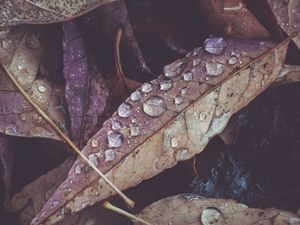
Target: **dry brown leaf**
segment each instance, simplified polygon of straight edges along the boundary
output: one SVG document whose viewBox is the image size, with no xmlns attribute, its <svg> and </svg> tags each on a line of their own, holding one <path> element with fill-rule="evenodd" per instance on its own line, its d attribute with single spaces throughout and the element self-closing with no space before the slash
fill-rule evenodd
<svg viewBox="0 0 300 225">
<path fill-rule="evenodd" d="M 51 118 L 65 131 L 65 115 L 63 111 L 63 89 L 52 84 L 48 80 L 37 78 L 40 60 L 45 49 L 45 42 L 43 34 L 40 30 L 34 29 L 27 27 L 19 27 L 20 33 L 13 28 L 11 33 L 9 30 L 3 30 L 2 43 L 6 43 L 0 50 L 0 63 L 10 71 L 22 87 L 41 108 L 46 111 Z M 0 131 L 6 134 L 15 136 L 36 137 L 46 137 L 61 140 L 53 130 L 32 107 L 20 92 L 16 90 L 13 84 L 3 70 L 0 69 Z"/>
<path fill-rule="evenodd" d="M 180 225 L 184 224 L 193 225 L 242 225 L 251 225 L 255 224 L 268 225 L 274 224 L 287 225 L 300 225 L 300 219 L 296 214 L 289 212 L 272 208 L 264 209 L 248 208 L 246 205 L 238 203 L 233 200 L 217 199 L 207 199 L 195 194 L 182 194 L 175 196 L 169 197 L 158 201 L 145 208 L 138 216 L 152 223 L 162 225 Z M 133 223 L 137 225 L 141 223 Z"/>
<path fill-rule="evenodd" d="M 60 22 L 74 18 L 84 14 L 102 5 L 115 1 L 116 0 L 94 0 L 88 1 L 84 0 L 78 1 L 70 0 L 64 1 L 56 0 L 52 1 L 42 0 L 2 0 L 0 7 L 0 26 L 8 26 L 27 23 L 34 24 L 49 23 Z"/>
<path fill-rule="evenodd" d="M 204 17 L 207 24 L 209 24 L 208 29 L 212 34 L 224 35 L 232 38 L 255 39 L 263 39 L 270 38 L 268 31 L 261 25 L 250 11 L 246 7 L 242 0 L 218 0 L 214 1 L 208 0 L 196 0 L 199 4 L 200 9 Z"/>
<path fill-rule="evenodd" d="M 288 35 L 296 31 L 298 34 L 293 40 L 296 44 L 299 49 L 300 49 L 300 35 L 299 37 L 300 29 L 300 19 L 299 21 L 300 13 L 300 1 L 298 0 L 291 0 L 287 1 L 283 0 L 267 0 L 267 1 L 277 20 L 278 25 L 281 27 L 284 32 Z"/>
<path fill-rule="evenodd" d="M 59 185 L 67 176 L 69 170 L 74 162 L 73 158 L 69 158 L 59 166 L 49 172 L 45 175 L 38 178 L 33 182 L 27 185 L 18 193 L 13 196 L 11 200 L 11 211 L 16 211 L 21 210 L 21 221 L 23 225 L 28 225 L 36 213 L 40 211 L 42 207 L 45 203 L 51 196 Z"/>
<path fill-rule="evenodd" d="M 182 59 L 176 61 L 164 68 L 164 74 L 149 83 L 145 83 L 120 105 L 117 112 L 103 124 L 103 128 L 94 135 L 82 151 L 91 161 L 96 166 L 104 172 L 108 178 L 122 190 L 136 185 L 145 179 L 152 177 L 166 169 L 175 165 L 180 161 L 189 159 L 203 150 L 211 138 L 220 133 L 224 128 L 232 115 L 246 105 L 259 94 L 265 90 L 277 77 L 284 60 L 288 42 L 284 42 L 279 46 L 272 48 L 274 44 L 268 42 L 239 40 L 226 40 L 222 38 L 210 38 L 205 41 L 203 48 L 197 48 Z M 82 210 L 82 209 L 114 194 L 109 186 L 84 164 L 82 160 L 78 159 L 70 171 L 68 178 L 64 181 L 31 224 L 53 224 L 61 219 L 68 213 Z"/>
</svg>

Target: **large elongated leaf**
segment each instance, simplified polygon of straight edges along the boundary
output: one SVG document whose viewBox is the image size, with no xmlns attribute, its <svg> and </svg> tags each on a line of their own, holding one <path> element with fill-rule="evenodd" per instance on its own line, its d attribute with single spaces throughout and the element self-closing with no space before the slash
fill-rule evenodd
<svg viewBox="0 0 300 225">
<path fill-rule="evenodd" d="M 284 61 L 287 45 L 287 41 L 276 48 L 272 48 L 273 44 L 268 42 L 256 41 L 226 40 L 222 38 L 211 38 L 206 40 L 203 48 L 197 48 L 182 59 L 178 60 L 164 68 L 164 74 L 151 82 L 143 84 L 140 88 L 131 94 L 130 98 L 120 105 L 117 112 L 103 124 L 103 128 L 92 137 L 82 152 L 88 156 L 92 163 L 106 173 L 107 177 L 122 190 L 135 185 L 175 165 L 180 161 L 189 159 L 203 150 L 211 138 L 220 133 L 232 115 L 247 104 L 270 85 L 276 78 Z M 114 193 L 107 184 L 85 165 L 83 161 L 78 159 L 71 168 L 68 178 L 64 181 L 31 224 L 52 224 L 64 217 L 67 213 L 79 211 L 86 207 L 110 196 Z"/>
<path fill-rule="evenodd" d="M 63 24 L 64 36 L 63 42 L 64 56 L 64 75 L 66 82 L 66 87 L 65 91 L 69 112 L 71 124 L 71 130 L 72 138 L 78 145 L 82 147 L 95 131 L 96 126 L 98 122 L 98 118 L 103 112 L 105 108 L 108 95 L 108 91 L 105 86 L 101 75 L 84 45 L 83 41 L 76 24 L 74 21 L 68 21 Z"/>
<path fill-rule="evenodd" d="M 202 225 L 241 225 L 241 224 L 245 225 L 262 224 L 266 225 L 273 224 L 300 224 L 300 219 L 293 213 L 272 208 L 264 209 L 248 208 L 245 204 L 240 204 L 232 200 L 218 199 L 207 199 L 195 194 L 183 194 L 170 197 L 157 201 L 146 208 L 138 215 L 153 224 L 166 225 L 170 224 L 179 225 L 185 224 Z M 141 224 L 136 221 L 136 225 Z"/>
<path fill-rule="evenodd" d="M 19 24 L 30 23 L 34 24 L 59 22 L 63 21 L 68 20 L 81 15 L 101 5 L 109 3 L 116 0 L 108 0 L 76 1 L 72 0 L 64 1 L 54 0 L 56 1 L 38 0 L 5 0 L 1 2 L 0 9 L 0 26 L 9 26 Z"/>
<path fill-rule="evenodd" d="M 62 99 L 63 95 L 62 88 L 55 86 L 45 79 L 37 78 L 40 60 L 45 48 L 45 41 L 43 34 L 40 30 L 35 30 L 28 27 L 18 27 L 3 31 L 2 44 L 2 48 L 0 48 L 0 63 L 8 69 L 23 88 L 40 107 L 47 112 L 49 116 L 63 128 L 65 127 L 65 116 L 62 109 L 63 104 Z M 3 70 L 0 68 L 0 131 L 6 134 L 15 136 L 36 137 L 46 137 L 56 139 L 60 139 L 47 123 L 32 107 L 28 101 L 24 97 L 15 87 Z"/>
</svg>

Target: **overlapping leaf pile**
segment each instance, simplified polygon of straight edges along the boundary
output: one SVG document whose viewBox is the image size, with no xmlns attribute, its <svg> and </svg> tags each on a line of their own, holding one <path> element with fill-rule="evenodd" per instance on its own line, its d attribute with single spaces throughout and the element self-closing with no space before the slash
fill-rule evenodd
<svg viewBox="0 0 300 225">
<path fill-rule="evenodd" d="M 113 189 L 81 158 L 74 160 L 70 158 L 50 172 L 27 185 L 9 201 L 11 188 L 14 142 L 19 141 L 15 137 L 40 137 L 62 141 L 60 137 L 26 99 L 30 98 L 79 147 L 92 164 L 100 170 L 121 190 L 125 190 L 155 176 L 182 161 L 187 161 L 203 151 L 211 139 L 220 134 L 226 144 L 232 143 L 232 132 L 238 132 L 237 128 L 231 124 L 225 129 L 232 116 L 269 87 L 299 80 L 299 65 L 286 65 L 286 54 L 291 37 L 278 43 L 272 42 L 270 33 L 260 23 L 241 0 L 195 1 L 195 5 L 203 17 L 208 31 L 213 36 L 204 35 L 198 45 L 190 49 L 172 37 L 176 29 L 164 30 L 169 22 L 160 23 L 152 19 L 145 20 L 145 25 L 130 21 L 130 13 L 136 7 L 150 7 L 145 3 L 107 0 L 81 1 L 19 1 L 5 0 L 0 6 L 0 99 L 0 162 L 5 191 L 4 205 L 7 211 L 20 211 L 20 224 L 45 224 L 94 224 L 100 216 L 96 216 L 98 207 L 93 205 L 114 195 Z M 290 221 L 297 224 L 300 220 L 293 214 L 271 209 L 262 210 L 248 208 L 231 201 L 201 198 L 193 195 L 182 195 L 159 201 L 143 211 L 140 216 L 157 224 L 222 224 L 233 224 L 251 224 L 260 220 L 268 224 L 272 218 L 279 223 Z M 147 33 L 155 32 L 176 56 L 165 61 L 164 57 L 159 58 L 164 65 L 162 74 L 153 78 L 152 71 L 157 71 L 155 59 L 149 57 L 139 45 L 135 32 Z M 267 1 L 283 31 L 289 35 L 298 30 L 298 9 L 297 0 L 283 6 L 280 1 Z M 27 23 L 38 24 L 64 22 L 60 25 L 17 25 Z M 8 73 L 20 84 L 19 91 L 9 78 Z M 293 35 L 293 39 L 299 49 L 299 36 Z M 295 6 L 295 14 L 286 13 L 291 6 Z M 121 61 L 125 64 L 124 68 L 133 74 L 123 72 Z M 191 212 L 191 216 L 182 216 L 186 210 Z M 62 43 L 53 45 L 53 37 Z M 84 17 L 77 20 L 70 20 L 87 13 Z M 111 45 L 109 55 L 105 45 Z M 167 212 L 163 217 L 160 213 L 162 209 Z M 132 18 L 138 17 L 137 9 Z M 70 219 L 76 212 L 78 217 Z M 191 38 L 189 33 L 185 38 Z"/>
</svg>

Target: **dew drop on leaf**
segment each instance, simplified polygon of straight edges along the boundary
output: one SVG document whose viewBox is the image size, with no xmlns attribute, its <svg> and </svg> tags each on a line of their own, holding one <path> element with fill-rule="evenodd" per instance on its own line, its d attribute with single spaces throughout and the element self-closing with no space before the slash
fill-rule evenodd
<svg viewBox="0 0 300 225">
<path fill-rule="evenodd" d="M 97 155 L 95 154 L 90 154 L 88 158 L 91 163 L 95 166 L 97 167 L 99 164 L 99 159 Z"/>
<path fill-rule="evenodd" d="M 109 131 L 108 134 L 108 143 L 109 147 L 116 147 L 116 148 L 121 146 L 124 140 L 123 135 L 120 133 L 116 131 Z"/>
<path fill-rule="evenodd" d="M 134 91 L 132 94 L 131 92 L 130 99 L 133 101 L 137 101 L 141 99 L 142 97 L 142 93 L 138 90 Z"/>
<path fill-rule="evenodd" d="M 153 85 L 147 82 L 145 83 L 141 86 L 141 91 L 144 93 L 150 93 L 153 89 Z"/>
<path fill-rule="evenodd" d="M 225 224 L 225 220 L 223 215 L 221 211 L 216 208 L 212 207 L 207 207 L 209 208 L 204 209 L 201 215 L 201 221 L 203 225 L 221 225 Z"/>
<path fill-rule="evenodd" d="M 145 113 L 146 114 L 152 117 L 156 117 L 162 115 L 166 110 L 166 106 L 165 101 L 162 97 L 158 96 L 152 96 L 143 103 L 143 110 Z"/>
<path fill-rule="evenodd" d="M 160 82 L 160 90 L 166 91 L 170 90 L 173 86 L 172 80 L 164 80 Z"/>
<path fill-rule="evenodd" d="M 183 75 L 183 80 L 186 81 L 192 81 L 193 77 L 193 76 L 192 72 L 188 71 L 189 72 L 185 72 Z"/>
<path fill-rule="evenodd" d="M 91 142 L 91 146 L 94 147 L 98 147 L 98 143 L 99 144 L 97 139 L 92 139 Z"/>
<path fill-rule="evenodd" d="M 180 96 L 176 96 L 174 100 L 175 104 L 178 105 L 182 104 L 183 102 L 183 98 Z"/>
<path fill-rule="evenodd" d="M 44 85 L 40 85 L 38 86 L 38 90 L 40 93 L 44 93 L 46 91 L 46 87 Z"/>
<path fill-rule="evenodd" d="M 81 166 L 79 165 L 78 164 L 75 168 L 75 174 L 80 174 L 81 172 Z"/>
<path fill-rule="evenodd" d="M 179 145 L 179 139 L 176 137 L 172 137 L 170 141 L 171 147 L 174 148 L 178 147 Z"/>
<path fill-rule="evenodd" d="M 211 62 L 207 62 L 209 63 L 206 63 L 205 67 L 208 75 L 214 76 L 218 76 L 222 74 L 224 70 L 224 65 L 217 63 Z"/>
<path fill-rule="evenodd" d="M 204 45 L 204 49 L 208 52 L 212 54 L 218 55 L 221 54 L 226 47 L 226 42 L 223 38 L 217 37 L 213 37 L 205 40 Z"/>
<path fill-rule="evenodd" d="M 140 127 L 135 126 L 131 126 L 133 127 L 130 127 L 130 135 L 135 137 L 136 136 L 140 135 L 141 132 Z"/>
<path fill-rule="evenodd" d="M 117 155 L 115 151 L 111 149 L 109 149 L 105 151 L 105 161 L 114 161 L 112 160 L 116 159 Z"/>
<path fill-rule="evenodd" d="M 118 115 L 123 118 L 127 118 L 132 115 L 132 106 L 128 103 L 122 103 L 118 108 Z"/>
<path fill-rule="evenodd" d="M 2 44 L 1 44 L 4 50 L 5 48 L 6 50 L 10 48 L 11 44 L 11 41 L 9 40 L 2 40 Z"/>
<path fill-rule="evenodd" d="M 238 61 L 238 59 L 234 56 L 233 56 L 229 58 L 228 63 L 228 64 L 233 65 L 237 63 Z"/>
<path fill-rule="evenodd" d="M 9 124 L 5 129 L 5 134 L 12 135 L 16 135 L 17 131 L 17 127 L 15 125 L 11 124 Z"/>
<path fill-rule="evenodd" d="M 121 127 L 123 127 L 121 122 L 119 121 L 117 121 L 113 120 L 111 126 L 113 130 L 118 130 L 123 128 Z"/>
</svg>

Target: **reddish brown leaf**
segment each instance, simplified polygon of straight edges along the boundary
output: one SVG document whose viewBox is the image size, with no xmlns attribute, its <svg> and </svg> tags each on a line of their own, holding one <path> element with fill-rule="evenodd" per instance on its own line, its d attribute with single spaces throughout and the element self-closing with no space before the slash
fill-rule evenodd
<svg viewBox="0 0 300 225">
<path fill-rule="evenodd" d="M 68 21 L 63 24 L 64 36 L 63 40 L 64 60 L 64 75 L 66 83 L 66 88 L 65 93 L 70 117 L 72 138 L 81 148 L 94 132 L 98 121 L 98 117 L 102 114 L 105 108 L 108 95 L 108 91 L 105 86 L 104 82 L 91 57 L 89 57 L 82 38 L 74 21 Z"/>
<path fill-rule="evenodd" d="M 274 48 L 272 43 L 259 41 L 226 40 L 222 38 L 211 38 L 205 41 L 203 48 L 197 48 L 184 58 L 164 67 L 164 74 L 151 82 L 143 84 L 139 89 L 132 93 L 126 101 L 119 106 L 118 110 L 89 141 L 82 151 L 103 173 L 122 190 L 135 185 L 175 165 L 180 161 L 189 159 L 202 151 L 212 137 L 220 133 L 224 128 L 232 115 L 246 105 L 273 82 L 278 75 L 284 60 L 288 41 Z M 53 224 L 65 216 L 60 212 L 75 212 L 106 198 L 114 193 L 109 186 L 84 164 L 79 158 L 74 164 L 67 178 L 56 191 L 52 197 L 45 205 L 42 210 L 32 222 L 32 224 Z"/>
</svg>

